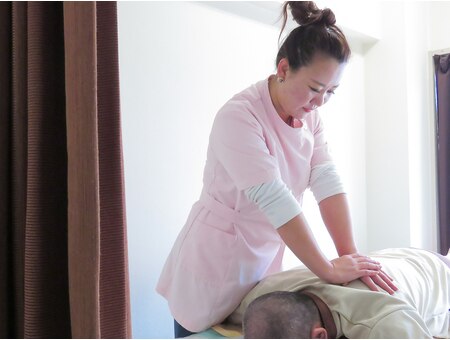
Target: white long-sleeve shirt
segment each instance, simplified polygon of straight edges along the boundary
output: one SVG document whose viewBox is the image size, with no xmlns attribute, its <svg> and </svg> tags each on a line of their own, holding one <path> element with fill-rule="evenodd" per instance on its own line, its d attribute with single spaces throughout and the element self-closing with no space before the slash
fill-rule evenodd
<svg viewBox="0 0 450 340">
<path fill-rule="evenodd" d="M 302 212 L 301 206 L 287 186 L 279 177 L 271 181 L 251 187 L 245 190 L 246 197 L 257 205 L 259 209 L 263 212 L 274 227 L 279 228 L 294 217 Z M 330 161 L 325 163 L 314 166 L 311 170 L 309 182 L 309 186 L 318 204 L 324 199 L 340 193 L 344 193 L 343 186 L 334 164 Z"/>
</svg>

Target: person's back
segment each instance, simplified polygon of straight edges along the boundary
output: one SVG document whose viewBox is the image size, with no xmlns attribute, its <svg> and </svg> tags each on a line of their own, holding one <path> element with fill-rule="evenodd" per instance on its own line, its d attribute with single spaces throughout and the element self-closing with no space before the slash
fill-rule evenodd
<svg viewBox="0 0 450 340">
<path fill-rule="evenodd" d="M 303 290 L 313 293 L 323 300 L 330 309 L 338 331 L 337 337 L 344 335 L 349 338 L 416 338 L 445 337 L 449 336 L 450 276 L 450 269 L 433 254 L 426 251 L 414 249 L 388 249 L 370 254 L 371 257 L 379 261 L 383 266 L 383 270 L 394 279 L 400 290 L 392 296 L 383 292 L 372 292 L 359 280 L 352 282 L 346 286 L 330 285 L 319 279 L 306 269 L 295 269 L 274 275 L 265 279 L 250 292 L 229 320 L 241 323 L 244 312 L 249 304 L 259 296 L 274 291 L 296 291 Z"/>
<path fill-rule="evenodd" d="M 398 282 L 400 288 L 393 296 L 405 301 L 410 305 L 415 307 L 428 326 L 436 323 L 441 324 L 446 320 L 446 329 L 441 331 L 447 331 L 448 325 L 448 311 L 450 307 L 450 283 L 449 270 L 436 256 L 429 252 L 422 250 L 409 248 L 405 249 L 400 248 L 398 249 L 389 249 L 377 252 L 376 258 L 383 263 L 386 272 Z M 443 318 L 444 320 L 437 321 L 436 318 Z"/>
</svg>

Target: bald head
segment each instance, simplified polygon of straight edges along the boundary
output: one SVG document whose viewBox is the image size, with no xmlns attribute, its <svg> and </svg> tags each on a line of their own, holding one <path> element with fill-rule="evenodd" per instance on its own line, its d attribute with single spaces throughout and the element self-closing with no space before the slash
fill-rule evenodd
<svg viewBox="0 0 450 340">
<path fill-rule="evenodd" d="M 316 306 L 311 298 L 299 292 L 294 292 L 276 291 L 261 296 L 254 300 L 248 307 L 244 314 L 243 321 L 244 338 L 278 339 L 301 338 L 310 338 L 312 329 L 315 324 L 320 323 L 320 316 Z"/>
</svg>

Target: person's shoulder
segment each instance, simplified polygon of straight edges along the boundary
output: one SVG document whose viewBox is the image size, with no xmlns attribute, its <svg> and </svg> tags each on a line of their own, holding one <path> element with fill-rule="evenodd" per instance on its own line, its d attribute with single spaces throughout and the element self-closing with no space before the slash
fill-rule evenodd
<svg viewBox="0 0 450 340">
<path fill-rule="evenodd" d="M 331 285 L 325 285 L 314 287 L 310 290 L 322 299 L 328 306 L 337 321 L 338 327 L 346 337 L 351 338 L 409 338 L 404 336 L 405 332 L 400 331 L 394 327 L 399 324 L 409 328 L 415 334 L 421 334 L 421 330 L 424 323 L 416 309 L 405 301 L 397 296 L 392 296 L 384 292 L 374 292 L 363 286 L 355 286 L 352 282 L 349 286 Z M 365 302 L 361 306 L 361 301 Z M 339 295 L 339 299 L 335 298 Z"/>
<path fill-rule="evenodd" d="M 253 84 L 236 94 L 230 99 L 225 103 L 219 111 L 219 114 L 232 114 L 233 112 L 240 111 L 252 112 L 259 109 L 262 103 L 261 87 L 265 81 L 260 81 L 254 84 Z"/>
<path fill-rule="evenodd" d="M 260 121 L 264 111 L 264 107 L 260 91 L 261 83 L 263 82 L 259 82 L 250 86 L 244 90 L 236 94 L 221 107 L 215 117 L 213 129 L 237 129 L 246 127 L 254 129 L 261 130 Z"/>
</svg>

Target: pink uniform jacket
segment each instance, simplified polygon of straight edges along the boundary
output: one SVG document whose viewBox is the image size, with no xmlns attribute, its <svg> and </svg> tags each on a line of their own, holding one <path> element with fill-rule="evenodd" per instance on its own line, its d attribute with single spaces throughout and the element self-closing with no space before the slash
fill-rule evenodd
<svg viewBox="0 0 450 340">
<path fill-rule="evenodd" d="M 277 231 L 253 203 L 246 198 L 244 189 L 278 178 L 283 180 L 301 205 L 304 190 L 308 187 L 311 169 L 315 165 L 331 160 L 323 134 L 322 123 L 317 112 L 312 112 L 305 120 L 302 128 L 292 128 L 283 121 L 277 113 L 271 101 L 267 78 L 237 94 L 220 109 L 215 119 L 210 136 L 201 197 L 193 206 L 186 223 L 179 235 L 168 257 L 156 288 L 159 293 L 167 299 L 172 315 L 182 326 L 191 331 L 198 332 L 223 321 L 238 306 L 242 299 L 256 283 L 267 275 L 280 271 L 285 246 Z"/>
</svg>

